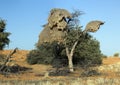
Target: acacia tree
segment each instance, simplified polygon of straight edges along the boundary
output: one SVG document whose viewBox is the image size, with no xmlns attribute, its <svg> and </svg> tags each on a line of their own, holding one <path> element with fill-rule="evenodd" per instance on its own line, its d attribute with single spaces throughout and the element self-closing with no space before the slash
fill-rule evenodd
<svg viewBox="0 0 120 85">
<path fill-rule="evenodd" d="M 105 24 L 103 22 L 99 21 L 93 21 L 88 23 L 84 31 L 80 31 L 80 30 L 82 26 L 79 26 L 79 19 L 78 18 L 81 14 L 81 12 L 80 11 L 76 11 L 71 15 L 73 15 L 73 19 L 72 19 L 70 24 L 68 26 L 69 31 L 70 30 L 67 34 L 65 39 L 65 43 L 66 49 L 65 47 L 66 51 L 66 54 L 68 58 L 68 64 L 70 72 L 73 72 L 74 71 L 73 64 L 73 57 L 75 49 L 79 42 L 80 43 L 81 43 L 87 34 L 87 32 L 95 32 L 99 29 L 100 25 Z M 75 30 L 72 30 L 72 34 L 71 32 L 71 29 L 73 29 Z M 75 37 L 71 37 L 71 35 L 73 36 Z"/>
<path fill-rule="evenodd" d="M 8 37 L 11 33 L 7 32 L 5 32 L 5 28 L 6 24 L 4 20 L 0 19 L 0 50 L 3 50 L 7 44 L 8 46 L 10 41 Z"/>
<path fill-rule="evenodd" d="M 82 13 L 78 11 L 76 11 L 76 12 L 72 14 L 72 19 L 70 20 L 68 20 L 68 31 L 64 39 L 65 40 L 64 43 L 58 43 L 58 42 L 50 44 L 51 43 L 45 43 L 45 45 L 41 45 L 36 47 L 38 48 L 32 51 L 31 51 L 27 58 L 28 63 L 33 64 L 39 63 L 44 64 L 46 63 L 46 59 L 48 64 L 51 64 L 58 68 L 62 67 L 63 66 L 67 66 L 68 64 L 70 72 L 72 72 L 74 71 L 73 66 L 73 62 L 75 66 L 76 62 L 78 66 L 79 65 L 82 65 L 80 64 L 84 62 L 81 62 L 82 58 L 84 58 L 86 62 L 87 61 L 86 56 L 91 62 L 93 59 L 93 63 L 98 64 L 97 61 L 95 61 L 100 55 L 99 42 L 94 40 L 87 32 L 94 32 L 98 30 L 99 26 L 102 22 L 97 21 L 90 23 L 88 23 L 84 31 L 81 30 L 82 25 L 81 27 L 79 24 L 79 20 L 78 18 Z M 47 54 L 45 53 L 49 53 L 49 55 Z M 96 22 L 97 22 L 97 26 L 96 23 Z M 85 43 L 88 42 L 87 44 Z M 80 60 L 75 60 L 78 59 Z M 60 65 L 61 63 L 61 66 Z"/>
</svg>

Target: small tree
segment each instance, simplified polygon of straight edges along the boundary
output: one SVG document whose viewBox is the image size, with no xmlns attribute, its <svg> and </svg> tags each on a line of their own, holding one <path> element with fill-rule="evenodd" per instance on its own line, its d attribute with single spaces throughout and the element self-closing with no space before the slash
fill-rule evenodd
<svg viewBox="0 0 120 85">
<path fill-rule="evenodd" d="M 0 19 L 0 50 L 3 50 L 7 44 L 8 46 L 10 41 L 8 37 L 11 33 L 7 32 L 5 32 L 5 28 L 6 24 L 4 20 Z"/>
<path fill-rule="evenodd" d="M 73 66 L 73 57 L 75 50 L 76 46 L 84 40 L 87 34 L 87 32 L 94 32 L 98 30 L 100 26 L 100 25 L 105 24 L 103 22 L 99 21 L 93 21 L 88 23 L 84 31 L 80 31 L 81 26 L 79 26 L 79 21 L 78 17 L 81 15 L 80 11 L 75 11 L 73 14 L 73 19 L 71 19 L 71 23 L 69 24 L 68 22 L 69 26 L 68 24 L 68 29 L 70 29 L 70 33 L 69 31 L 68 34 L 66 36 L 65 42 L 66 50 L 66 54 L 68 58 L 68 64 L 70 72 L 73 72 L 74 71 Z M 75 29 L 73 30 L 71 32 L 71 29 Z M 72 38 L 71 36 L 72 34 Z M 75 32 L 72 32 L 73 31 Z"/>
</svg>

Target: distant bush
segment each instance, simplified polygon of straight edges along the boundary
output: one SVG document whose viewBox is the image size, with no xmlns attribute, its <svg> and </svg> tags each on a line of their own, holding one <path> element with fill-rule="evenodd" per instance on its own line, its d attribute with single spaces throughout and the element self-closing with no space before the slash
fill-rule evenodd
<svg viewBox="0 0 120 85">
<path fill-rule="evenodd" d="M 102 59 L 103 58 L 107 58 L 107 55 L 103 54 L 101 54 Z"/>
<path fill-rule="evenodd" d="M 116 57 L 119 57 L 119 53 L 116 53 L 112 56 Z"/>
</svg>

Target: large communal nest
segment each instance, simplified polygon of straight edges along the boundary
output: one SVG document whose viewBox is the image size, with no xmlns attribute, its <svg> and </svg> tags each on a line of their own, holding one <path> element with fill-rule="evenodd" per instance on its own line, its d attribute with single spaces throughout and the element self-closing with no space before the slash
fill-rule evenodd
<svg viewBox="0 0 120 85">
<path fill-rule="evenodd" d="M 71 17 L 71 15 L 67 10 L 63 9 L 60 9 L 56 8 L 51 10 L 49 15 L 48 18 L 48 22 L 44 27 L 44 28 L 40 34 L 39 36 L 39 40 L 37 44 L 38 46 L 43 43 L 46 42 L 53 42 L 54 41 L 63 42 L 63 39 L 67 31 L 67 27 L 68 21 Z"/>
</svg>

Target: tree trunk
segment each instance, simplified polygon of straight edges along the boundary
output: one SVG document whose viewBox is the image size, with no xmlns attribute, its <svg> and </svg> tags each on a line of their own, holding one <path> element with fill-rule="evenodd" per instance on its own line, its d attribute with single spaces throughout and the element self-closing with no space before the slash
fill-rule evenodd
<svg viewBox="0 0 120 85">
<path fill-rule="evenodd" d="M 74 71 L 72 59 L 72 56 L 69 56 L 68 58 L 69 62 L 68 63 L 70 72 L 73 72 Z"/>
<path fill-rule="evenodd" d="M 76 41 L 73 46 L 70 52 L 69 51 L 68 47 L 66 47 L 66 52 L 68 59 L 68 65 L 70 72 L 73 72 L 74 71 L 73 62 L 74 61 L 72 61 L 75 48 L 78 42 L 79 41 Z"/>
</svg>

